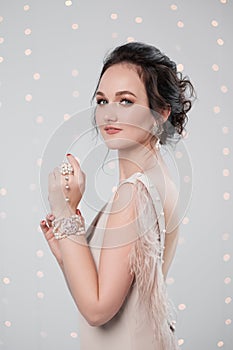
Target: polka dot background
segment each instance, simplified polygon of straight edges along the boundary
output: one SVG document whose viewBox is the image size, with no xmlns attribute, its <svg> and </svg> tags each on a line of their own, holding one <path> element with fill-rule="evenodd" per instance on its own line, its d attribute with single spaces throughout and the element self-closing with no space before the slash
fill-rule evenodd
<svg viewBox="0 0 233 350">
<path fill-rule="evenodd" d="M 104 55 L 116 45 L 137 40 L 155 45 L 176 61 L 178 70 L 189 76 L 194 83 L 197 93 L 197 99 L 187 125 L 188 135 L 184 141 L 191 157 L 193 172 L 192 178 L 193 186 L 191 202 L 181 224 L 180 239 L 176 256 L 167 280 L 169 294 L 177 311 L 177 336 L 181 349 L 194 350 L 232 349 L 233 339 L 232 276 L 233 234 L 232 209 L 232 175 L 233 171 L 232 146 L 232 84 L 233 78 L 231 37 L 233 30 L 232 13 L 233 9 L 232 0 L 182 1 L 159 0 L 155 1 L 89 1 L 10 1 L 2 0 L 0 6 L 0 96 L 1 132 L 0 212 L 1 237 L 0 252 L 0 349 L 13 350 L 17 348 L 47 350 L 79 349 L 79 332 L 77 311 L 66 286 L 61 272 L 49 250 L 38 226 L 45 213 L 40 194 L 39 174 L 45 146 L 56 128 L 74 114 L 90 106 L 90 100 L 96 84 Z M 190 182 L 190 173 L 183 178 L 183 186 Z M 177 162 L 182 161 L 182 153 L 177 152 Z"/>
</svg>

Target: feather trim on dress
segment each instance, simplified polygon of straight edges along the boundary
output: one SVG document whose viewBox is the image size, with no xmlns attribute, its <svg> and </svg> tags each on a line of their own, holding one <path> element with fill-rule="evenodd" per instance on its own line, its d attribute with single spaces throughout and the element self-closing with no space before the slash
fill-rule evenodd
<svg viewBox="0 0 233 350">
<path fill-rule="evenodd" d="M 136 180 L 136 184 L 134 188 L 136 192 L 135 201 L 135 206 L 137 218 L 137 224 L 139 235 L 129 255 L 130 267 L 130 271 L 135 277 L 135 281 L 138 291 L 138 303 L 143 303 L 153 327 L 154 335 L 157 341 L 160 345 L 159 350 L 175 350 L 179 349 L 176 338 L 171 329 L 170 308 L 166 287 L 162 271 L 163 255 L 163 240 L 161 235 L 166 233 L 160 232 L 158 221 L 158 214 L 155 209 L 152 199 L 145 185 L 140 181 Z"/>
</svg>

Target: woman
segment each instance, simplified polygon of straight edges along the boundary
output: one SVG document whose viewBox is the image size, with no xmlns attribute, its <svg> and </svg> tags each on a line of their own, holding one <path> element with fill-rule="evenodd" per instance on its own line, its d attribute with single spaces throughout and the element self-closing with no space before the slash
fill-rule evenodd
<svg viewBox="0 0 233 350">
<path fill-rule="evenodd" d="M 118 47 L 106 58 L 94 96 L 96 103 L 94 124 L 109 149 L 118 150 L 119 171 L 120 179 L 116 190 L 108 202 L 93 221 L 88 230 L 85 230 L 85 221 L 78 208 L 85 188 L 85 175 L 75 157 L 71 153 L 67 155 L 68 162 L 57 168 L 49 175 L 49 200 L 52 214 L 48 215 L 41 223 L 43 233 L 64 274 L 67 284 L 80 313 L 80 332 L 81 350 L 105 350 L 109 349 L 140 350 L 177 350 L 177 343 L 170 317 L 165 282 L 168 271 L 175 254 L 178 238 L 178 193 L 160 152 L 160 147 L 177 138 L 181 137 L 187 117 L 186 113 L 190 110 L 193 91 L 192 83 L 176 71 L 176 64 L 154 47 L 143 43 L 133 42 Z"/>
</svg>

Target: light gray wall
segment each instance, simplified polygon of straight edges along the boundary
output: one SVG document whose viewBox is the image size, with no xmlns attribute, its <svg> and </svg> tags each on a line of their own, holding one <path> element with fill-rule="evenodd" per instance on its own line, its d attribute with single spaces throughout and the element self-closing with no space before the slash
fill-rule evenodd
<svg viewBox="0 0 233 350">
<path fill-rule="evenodd" d="M 231 0 L 143 1 L 92 1 L 88 0 L 72 1 L 72 6 L 66 6 L 64 1 L 18 1 L 1 0 L 0 7 L 1 24 L 0 54 L 1 128 L 0 216 L 1 232 L 0 255 L 0 349 L 9 350 L 23 349 L 44 350 L 79 349 L 79 333 L 76 309 L 57 265 L 38 227 L 40 220 L 45 216 L 46 208 L 43 201 L 46 197 L 45 180 L 46 171 L 59 163 L 67 150 L 72 151 L 82 162 L 91 188 L 93 178 L 104 191 L 96 194 L 89 192 L 87 196 L 88 202 L 82 204 L 85 217 L 89 223 L 93 213 L 87 204 L 93 202 L 98 209 L 106 199 L 118 173 L 114 162 L 107 168 L 111 177 L 103 173 L 101 167 L 106 151 L 101 145 L 95 148 L 88 132 L 79 142 L 75 141 L 82 127 L 88 129 L 90 122 L 90 100 L 101 68 L 103 56 L 112 48 L 133 39 L 155 45 L 184 67 L 184 73 L 188 74 L 196 87 L 198 98 L 187 125 L 188 135 L 183 145 L 189 157 L 189 186 L 192 190 L 188 207 L 181 225 L 181 234 L 176 258 L 169 274 L 168 282 L 169 294 L 177 310 L 177 333 L 182 350 L 212 350 L 221 348 L 232 350 L 233 339 L 232 280 L 233 229 L 232 216 L 232 175 L 233 171 L 232 150 L 232 83 L 233 79 L 232 60 L 233 5 Z M 68 132 L 63 122 L 67 115 L 75 116 L 68 121 Z M 177 158 L 178 168 L 188 165 Z M 180 176 L 181 188 L 186 186 L 184 178 Z M 90 153 L 85 155 L 85 145 L 89 145 Z M 136 17 L 142 17 L 142 23 L 135 23 Z M 37 73 L 41 76 L 37 81 L 33 76 Z M 111 19 L 111 14 L 118 14 L 116 19 Z M 72 24 L 78 24 L 78 29 L 72 29 Z M 31 34 L 25 34 L 25 29 L 31 29 Z M 26 55 L 24 51 L 30 49 L 32 54 Z M 28 95 L 32 96 L 31 102 L 26 100 Z M 54 142 L 59 135 L 61 143 Z"/>
</svg>

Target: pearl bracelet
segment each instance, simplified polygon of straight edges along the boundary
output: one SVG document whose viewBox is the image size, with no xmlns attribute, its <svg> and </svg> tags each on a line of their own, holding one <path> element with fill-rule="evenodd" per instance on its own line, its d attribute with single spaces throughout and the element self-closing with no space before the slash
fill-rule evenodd
<svg viewBox="0 0 233 350">
<path fill-rule="evenodd" d="M 52 221 L 53 231 L 54 237 L 57 239 L 62 239 L 67 237 L 71 235 L 79 236 L 80 235 L 85 235 L 85 224 L 83 223 L 80 215 L 75 214 L 69 217 L 65 217 L 60 219 L 56 219 Z"/>
</svg>

